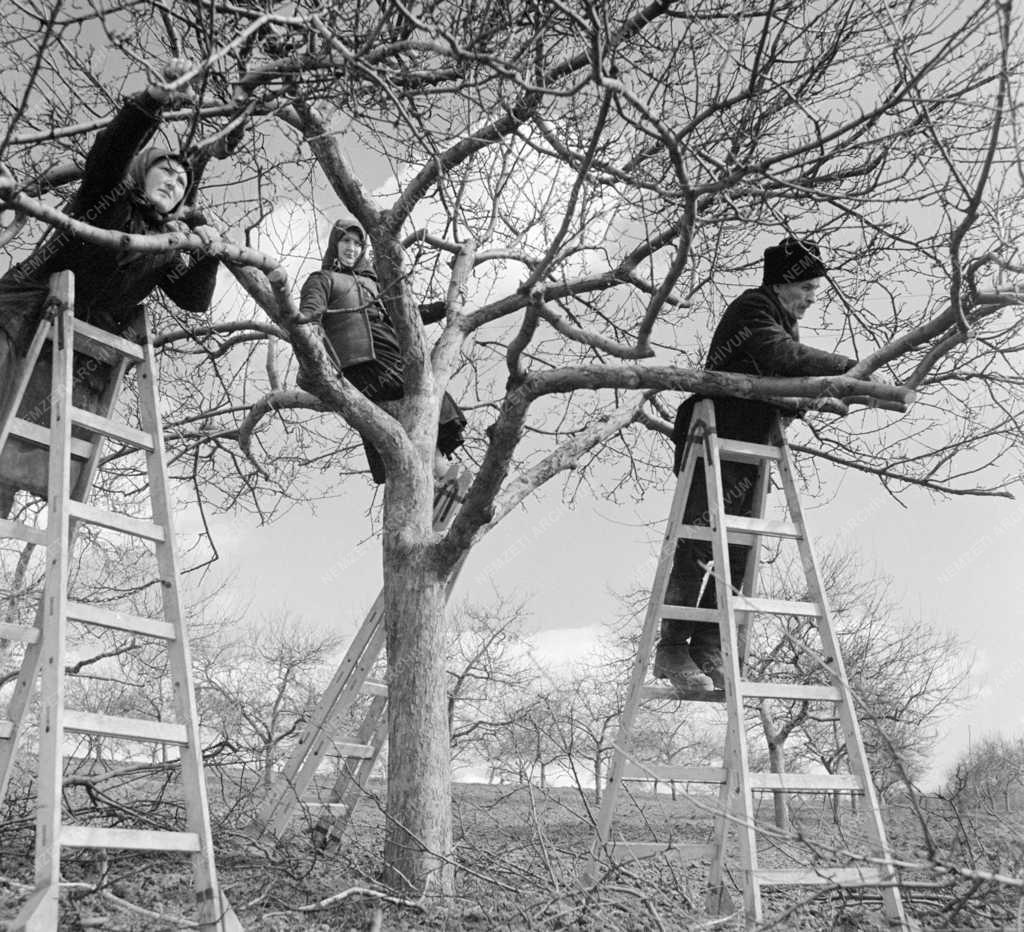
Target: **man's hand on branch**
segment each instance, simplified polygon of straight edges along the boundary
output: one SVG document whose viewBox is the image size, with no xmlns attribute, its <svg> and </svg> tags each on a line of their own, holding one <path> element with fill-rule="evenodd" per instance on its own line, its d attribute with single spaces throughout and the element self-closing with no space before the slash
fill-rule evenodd
<svg viewBox="0 0 1024 932">
<path fill-rule="evenodd" d="M 195 70 L 196 66 L 194 62 L 183 58 L 171 58 L 163 65 L 161 71 L 161 81 L 151 84 L 148 89 L 149 95 L 162 104 L 171 105 L 190 102 L 196 98 L 193 90 L 187 82 L 173 88 L 167 85 L 173 85 L 183 76 Z"/>
</svg>

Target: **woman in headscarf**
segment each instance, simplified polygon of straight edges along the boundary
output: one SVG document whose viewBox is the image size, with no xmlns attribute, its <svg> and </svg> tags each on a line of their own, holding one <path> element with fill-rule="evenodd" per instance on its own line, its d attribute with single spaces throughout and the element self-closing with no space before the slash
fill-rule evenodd
<svg viewBox="0 0 1024 932">
<path fill-rule="evenodd" d="M 120 251 L 84 241 L 64 231 L 54 228 L 28 258 L 14 266 L 0 280 L 0 406 L 9 398 L 15 381 L 15 358 L 24 354 L 39 324 L 53 273 L 69 269 L 74 275 L 75 317 L 117 334 L 129 335 L 140 317 L 143 302 L 157 287 L 186 312 L 203 313 L 208 309 L 215 288 L 217 258 L 183 251 L 154 254 Z M 188 95 L 155 85 L 128 98 L 111 123 L 98 133 L 86 159 L 82 181 L 65 210 L 69 215 L 98 228 L 140 234 L 194 231 L 208 244 L 220 237 L 198 212 L 185 213 L 183 209 L 191 180 L 184 158 L 163 147 L 143 148 L 160 124 L 163 107 Z M 110 367 L 76 356 L 72 403 L 96 411 L 112 374 Z M 42 354 L 21 406 L 21 416 L 43 425 L 49 421 L 50 361 L 47 353 Z M 189 63 L 174 59 L 163 68 L 168 83 L 188 71 Z M 45 450 L 21 450 L 34 463 L 22 465 L 33 475 L 45 461 Z M 1 473 L 8 479 L 14 450 L 8 449 Z"/>
<path fill-rule="evenodd" d="M 341 371 L 352 384 L 375 402 L 395 401 L 403 397 L 403 361 L 396 333 L 380 299 L 376 277 L 367 258 L 367 236 L 355 218 L 343 217 L 332 228 L 322 262 L 322 271 L 313 272 L 302 288 L 300 310 L 308 320 L 319 320 Z M 447 458 L 462 445 L 466 418 L 447 391 L 442 399 L 437 446 L 438 452 Z M 364 445 L 372 477 L 377 484 L 385 482 L 384 463 L 375 448 L 364 437 Z"/>
</svg>

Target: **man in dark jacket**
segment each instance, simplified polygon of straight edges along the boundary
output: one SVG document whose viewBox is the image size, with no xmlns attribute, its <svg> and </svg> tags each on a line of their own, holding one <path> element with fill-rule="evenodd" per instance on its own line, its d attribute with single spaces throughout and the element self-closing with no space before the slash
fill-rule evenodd
<svg viewBox="0 0 1024 932">
<path fill-rule="evenodd" d="M 178 252 L 147 254 L 113 249 L 84 241 L 55 228 L 26 260 L 12 267 L 0 280 L 0 409 L 6 408 L 13 391 L 17 357 L 23 356 L 40 321 L 52 273 L 69 270 L 75 275 L 75 317 L 109 331 L 130 336 L 141 315 L 143 302 L 157 287 L 188 313 L 206 312 L 215 288 L 218 260 L 212 256 Z M 220 237 L 198 212 L 181 213 L 191 178 L 183 157 L 159 146 L 142 150 L 158 128 L 164 106 L 188 96 L 188 92 L 171 92 L 156 84 L 128 98 L 111 123 L 98 133 L 87 157 L 81 184 L 71 199 L 66 213 L 97 228 L 143 234 L 193 230 L 208 244 Z M 75 354 L 73 404 L 95 412 L 112 374 L 109 367 Z M 49 421 L 50 359 L 46 352 L 40 358 L 21 405 L 21 416 L 42 425 Z M 9 441 L 0 470 L 4 477 L 41 475 L 45 488 L 46 454 L 38 448 Z M 190 70 L 189 62 L 173 60 L 164 67 L 164 79 L 170 82 Z M 12 486 L 0 484 L 0 508 L 9 508 Z"/>
<path fill-rule="evenodd" d="M 763 285 L 746 291 L 728 306 L 712 337 L 706 369 L 770 377 L 838 376 L 856 364 L 854 359 L 806 346 L 799 341 L 798 323 L 813 303 L 827 273 L 816 244 L 789 238 L 765 251 Z M 718 624 L 662 619 L 653 675 L 670 681 L 681 694 L 724 688 Z M 708 570 L 713 554 L 709 542 L 679 541 L 665 599 L 668 604 L 711 607 L 717 605 L 715 575 Z M 767 403 L 735 398 L 714 399 L 718 436 L 757 443 L 768 443 L 777 408 Z M 722 462 L 722 490 L 726 513 L 751 516 L 759 469 L 753 464 Z M 697 464 L 684 512 L 683 523 L 708 526 L 707 493 L 702 461 Z M 678 474 L 696 398 L 692 397 L 679 407 L 673 435 L 676 449 L 674 469 Z M 729 545 L 730 583 L 738 590 L 743 580 L 749 547 Z"/>
</svg>

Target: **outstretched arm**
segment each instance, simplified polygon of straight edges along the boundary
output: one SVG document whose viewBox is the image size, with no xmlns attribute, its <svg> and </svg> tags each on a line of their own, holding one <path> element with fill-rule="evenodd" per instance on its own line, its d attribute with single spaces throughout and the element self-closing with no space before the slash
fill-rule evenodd
<svg viewBox="0 0 1024 932">
<path fill-rule="evenodd" d="M 162 111 L 166 104 L 177 103 L 190 96 L 190 91 L 169 91 L 159 84 L 153 84 L 145 90 L 128 97 L 111 123 L 98 133 L 86 159 L 83 178 L 70 209 L 71 214 L 93 221 L 109 200 L 124 195 L 123 184 L 128 168 L 133 158 L 150 139 L 160 123 Z M 162 70 L 165 81 L 171 81 L 190 70 L 190 63 L 181 59 L 173 59 L 165 64 Z"/>
</svg>

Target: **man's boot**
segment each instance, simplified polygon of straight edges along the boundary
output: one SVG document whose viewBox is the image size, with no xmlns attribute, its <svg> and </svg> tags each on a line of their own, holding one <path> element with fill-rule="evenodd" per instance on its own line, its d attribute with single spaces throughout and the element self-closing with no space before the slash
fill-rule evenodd
<svg viewBox="0 0 1024 932">
<path fill-rule="evenodd" d="M 724 662 L 719 644 L 707 644 L 691 641 L 689 650 L 692 662 L 713 682 L 715 688 L 721 690 L 725 688 Z"/>
<path fill-rule="evenodd" d="M 694 661 L 686 644 L 671 644 L 659 643 L 655 655 L 653 675 L 659 679 L 667 679 L 680 694 L 711 691 L 714 687 L 711 678 L 704 674 Z"/>
</svg>

